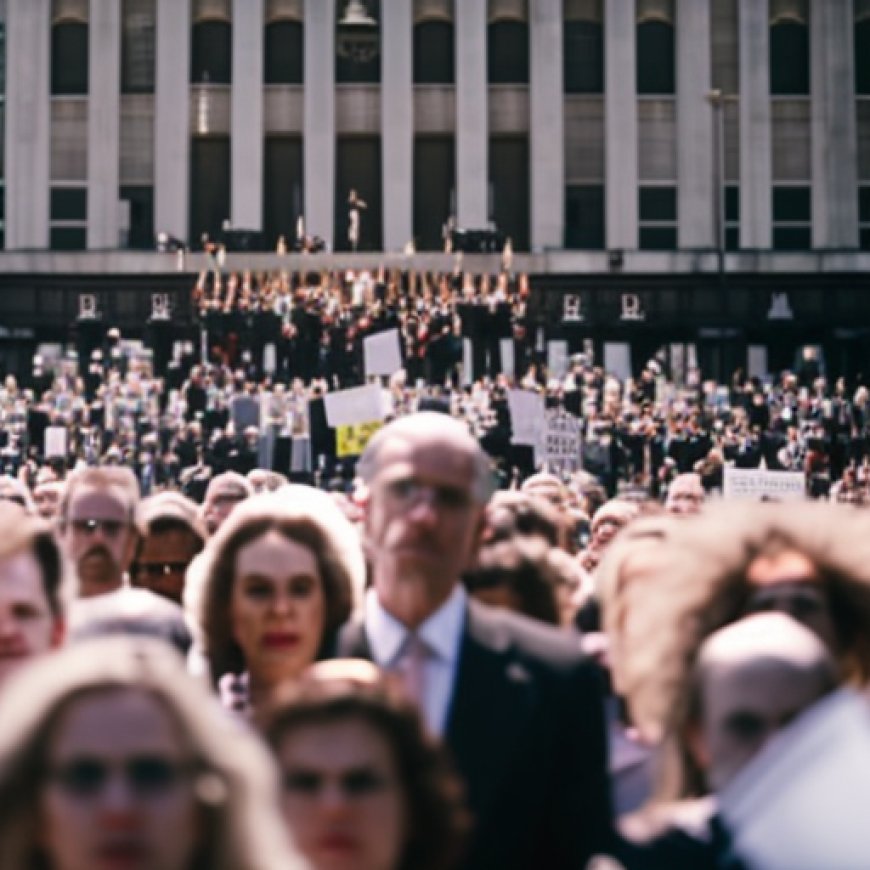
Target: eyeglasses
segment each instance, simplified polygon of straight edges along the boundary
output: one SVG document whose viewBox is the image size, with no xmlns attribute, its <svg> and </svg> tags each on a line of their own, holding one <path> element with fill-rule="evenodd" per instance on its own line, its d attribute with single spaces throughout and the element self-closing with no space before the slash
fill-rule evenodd
<svg viewBox="0 0 870 870">
<path fill-rule="evenodd" d="M 120 763 L 110 763 L 96 757 L 84 757 L 76 758 L 48 770 L 47 778 L 70 796 L 83 799 L 94 798 L 104 791 L 110 781 L 120 774 L 131 791 L 139 798 L 150 798 L 162 796 L 173 790 L 192 769 L 191 765 L 182 764 L 174 760 L 155 755 L 142 755 L 132 757 Z"/>
<path fill-rule="evenodd" d="M 155 578 L 172 574 L 179 574 L 185 572 L 189 563 L 182 561 L 165 561 L 167 562 L 138 563 L 134 566 L 133 571 L 134 575 Z"/>
<path fill-rule="evenodd" d="M 75 532 L 84 535 L 91 535 L 95 533 L 99 530 L 107 537 L 112 538 L 117 537 L 124 529 L 128 527 L 128 523 L 117 520 L 101 519 L 91 518 L 83 519 L 71 519 L 69 523 Z"/>
<path fill-rule="evenodd" d="M 432 485 L 424 484 L 412 478 L 402 478 L 387 482 L 386 487 L 387 491 L 392 498 L 407 509 L 415 507 L 425 500 L 437 509 L 450 510 L 459 510 L 469 507 L 472 503 L 471 493 L 460 487 Z"/>
</svg>

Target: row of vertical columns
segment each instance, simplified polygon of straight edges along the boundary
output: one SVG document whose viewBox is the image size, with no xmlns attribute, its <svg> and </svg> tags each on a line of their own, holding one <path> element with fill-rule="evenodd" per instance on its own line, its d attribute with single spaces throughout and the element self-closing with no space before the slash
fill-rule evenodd
<svg viewBox="0 0 870 870">
<path fill-rule="evenodd" d="M 6 247 L 10 249 L 46 248 L 49 240 L 50 88 L 50 52 L 51 0 L 11 0 L 7 5 L 7 31 L 6 40 L 7 62 L 5 137 L 5 193 Z"/>
</svg>

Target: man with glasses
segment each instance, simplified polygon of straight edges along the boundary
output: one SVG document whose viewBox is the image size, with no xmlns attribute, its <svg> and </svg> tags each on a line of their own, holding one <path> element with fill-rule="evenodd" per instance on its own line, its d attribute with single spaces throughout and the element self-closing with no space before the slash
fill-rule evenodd
<svg viewBox="0 0 870 870">
<path fill-rule="evenodd" d="M 177 492 L 163 492 L 146 498 L 141 504 L 139 514 L 139 525 L 142 535 L 131 570 L 132 586 L 147 589 L 178 604 L 182 604 L 186 570 L 196 554 L 202 550 L 207 536 L 205 526 L 199 515 L 198 506 L 191 500 Z"/>
<path fill-rule="evenodd" d="M 521 870 L 540 867 L 556 870 L 583 867 L 593 853 L 607 850 L 612 832 L 601 687 L 595 666 L 583 657 L 575 638 L 534 621 L 469 600 L 460 578 L 474 561 L 493 484 L 489 459 L 462 423 L 443 414 L 426 412 L 402 417 L 380 430 L 367 446 L 357 469 L 363 483 L 364 538 L 373 584 L 366 597 L 363 621 L 346 625 L 339 642 L 340 654 L 367 658 L 396 673 L 419 706 L 430 731 L 444 738 L 467 785 L 468 802 L 476 824 L 466 866 L 477 869 Z"/>
<path fill-rule="evenodd" d="M 86 597 L 111 592 L 123 586 L 125 574 L 131 564 L 138 538 L 135 519 L 139 498 L 139 487 L 134 474 L 129 468 L 118 466 L 85 468 L 69 478 L 60 506 L 59 523 L 61 542 L 67 556 L 75 568 L 79 583 L 79 596 Z"/>
</svg>

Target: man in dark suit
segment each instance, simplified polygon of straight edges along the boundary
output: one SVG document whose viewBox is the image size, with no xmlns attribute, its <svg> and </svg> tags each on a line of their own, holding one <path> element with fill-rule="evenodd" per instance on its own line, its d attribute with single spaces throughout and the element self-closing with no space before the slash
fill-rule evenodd
<svg viewBox="0 0 870 870">
<path fill-rule="evenodd" d="M 605 728 L 598 674 L 571 637 L 537 623 L 469 600 L 459 579 L 475 553 L 492 484 L 489 460 L 461 423 L 441 413 L 418 413 L 390 423 L 371 440 L 357 467 L 365 486 L 365 542 L 374 578 L 361 621 L 346 626 L 339 641 L 339 653 L 366 657 L 403 675 L 431 731 L 444 738 L 465 781 L 469 805 L 476 822 L 466 866 L 475 870 L 535 868 L 583 868 L 590 855 L 607 850 L 611 835 L 611 811 L 606 766 Z"/>
</svg>

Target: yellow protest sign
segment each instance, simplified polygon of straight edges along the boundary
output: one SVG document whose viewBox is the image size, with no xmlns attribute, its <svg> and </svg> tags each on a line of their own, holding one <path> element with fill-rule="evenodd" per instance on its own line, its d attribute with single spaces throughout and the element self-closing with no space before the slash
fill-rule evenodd
<svg viewBox="0 0 870 870">
<path fill-rule="evenodd" d="M 372 421 L 367 423 L 343 425 L 336 427 L 336 453 L 338 457 L 359 456 L 371 438 L 383 425 L 383 421 Z"/>
</svg>

